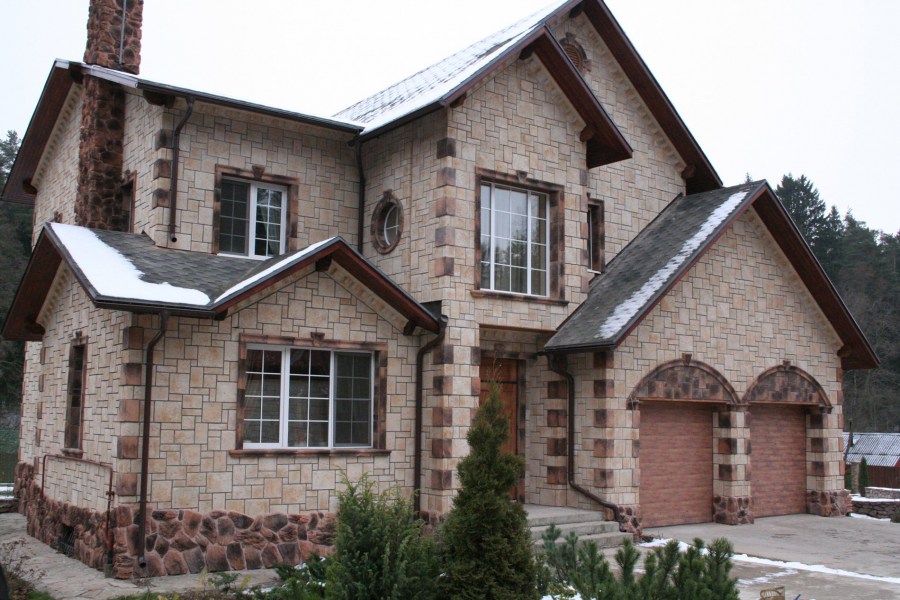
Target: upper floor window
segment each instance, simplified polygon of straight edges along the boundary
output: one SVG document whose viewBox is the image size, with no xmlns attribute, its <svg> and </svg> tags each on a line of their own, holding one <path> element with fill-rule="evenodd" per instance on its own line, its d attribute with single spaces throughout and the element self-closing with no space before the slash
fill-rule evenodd
<svg viewBox="0 0 900 600">
<path fill-rule="evenodd" d="M 68 382 L 64 439 L 64 448 L 70 451 L 77 451 L 82 449 L 82 428 L 84 389 L 86 366 L 86 345 L 83 338 L 76 338 L 70 349 L 68 369 Z"/>
<path fill-rule="evenodd" d="M 219 251 L 223 253 L 236 254 L 257 258 L 266 258 L 284 253 L 288 194 L 285 187 L 263 182 L 228 179 L 222 179 L 220 188 L 219 243 Z"/>
<path fill-rule="evenodd" d="M 247 347 L 244 368 L 246 376 L 242 428 L 243 448 L 306 448 L 373 447 L 373 354 L 369 352 L 339 351 L 305 348 L 261 346 Z"/>
<path fill-rule="evenodd" d="M 403 213 L 401 203 L 390 191 L 386 191 L 376 206 L 372 215 L 371 232 L 374 247 L 378 252 L 383 254 L 392 251 L 397 245 L 403 232 Z"/>
<path fill-rule="evenodd" d="M 605 268 L 605 238 L 604 205 L 602 201 L 590 200 L 589 202 L 587 215 L 588 235 L 588 255 L 589 269 L 595 271 L 602 272 Z"/>
<path fill-rule="evenodd" d="M 547 249 L 550 232 L 550 208 L 547 194 L 494 183 L 482 182 L 480 192 L 481 218 L 480 224 L 481 232 L 481 289 L 541 296 L 548 295 L 548 274 L 550 267 L 550 254 Z"/>
</svg>

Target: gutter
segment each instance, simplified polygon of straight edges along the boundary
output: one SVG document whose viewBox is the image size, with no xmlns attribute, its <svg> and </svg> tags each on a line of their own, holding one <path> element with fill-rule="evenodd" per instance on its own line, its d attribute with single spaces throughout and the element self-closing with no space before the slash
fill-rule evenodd
<svg viewBox="0 0 900 600">
<path fill-rule="evenodd" d="M 416 362 L 415 411 L 415 420 L 414 431 L 415 435 L 414 450 L 414 469 L 413 502 L 414 514 L 419 515 L 421 510 L 422 449 L 424 397 L 423 384 L 423 369 L 424 355 L 444 340 L 448 318 L 443 314 L 439 321 L 439 329 L 437 336 L 420 348 L 417 353 Z"/>
<path fill-rule="evenodd" d="M 547 353 L 548 363 L 550 370 L 566 378 L 568 399 L 567 414 L 567 471 L 568 485 L 574 490 L 595 503 L 612 512 L 613 517 L 621 530 L 622 523 L 620 510 L 618 505 L 605 500 L 578 484 L 575 480 L 575 421 L 574 417 L 575 411 L 575 389 L 574 378 L 564 365 L 556 362 L 559 355 Z"/>
<path fill-rule="evenodd" d="M 178 186 L 178 171 L 180 155 L 180 133 L 191 115 L 193 111 L 194 101 L 194 97 L 186 94 L 187 108 L 180 122 L 175 127 L 173 131 L 172 163 L 171 168 L 170 201 L 170 211 L 169 230 L 170 242 L 178 241 L 175 235 L 176 229 L 177 196 Z"/>
<path fill-rule="evenodd" d="M 357 250 L 362 256 L 363 251 L 365 204 L 365 197 L 366 179 L 364 171 L 362 156 L 362 138 L 358 134 L 351 143 L 354 145 L 357 166 L 359 191 L 358 192 L 358 209 Z"/>
<path fill-rule="evenodd" d="M 152 391 L 154 366 L 153 355 L 155 347 L 166 332 L 169 316 L 168 311 L 161 311 L 159 315 L 160 321 L 159 329 L 147 346 L 145 362 L 146 367 L 144 397 L 142 452 L 141 459 L 138 536 L 139 549 L 138 554 L 138 565 L 143 570 L 146 566 L 145 552 L 146 546 L 147 499 L 148 491 L 150 432 L 150 425 L 152 414 Z"/>
</svg>

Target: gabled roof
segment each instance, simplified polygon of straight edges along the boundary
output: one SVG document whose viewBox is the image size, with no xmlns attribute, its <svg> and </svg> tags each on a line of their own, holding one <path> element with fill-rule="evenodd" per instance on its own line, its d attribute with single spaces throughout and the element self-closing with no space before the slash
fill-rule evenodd
<svg viewBox="0 0 900 600">
<path fill-rule="evenodd" d="M 705 253 L 734 221 L 752 206 L 812 294 L 844 344 L 839 354 L 845 369 L 878 367 L 878 359 L 862 332 L 769 185 L 763 181 L 676 198 L 611 261 L 606 270 L 592 282 L 587 298 L 558 329 L 544 347 L 549 352 L 585 351 L 616 348 L 622 342 L 660 300 Z"/>
<path fill-rule="evenodd" d="M 18 154 L 0 198 L 4 201 L 33 205 L 35 191 L 30 183 L 73 83 L 80 83 L 84 76 L 91 76 L 142 92 L 148 101 L 159 104 L 171 101 L 176 97 L 191 97 L 197 102 L 231 108 L 316 126 L 353 135 L 360 133 L 364 127 L 357 124 L 285 110 L 148 80 L 131 74 L 95 65 L 56 59 L 25 134 Z"/>
<path fill-rule="evenodd" d="M 843 432 L 845 446 L 847 450 L 847 462 L 858 462 L 865 456 L 868 466 L 900 467 L 900 433 L 852 433 L 853 445 L 848 447 L 850 434 Z"/>
<path fill-rule="evenodd" d="M 438 331 L 438 322 L 434 316 L 338 236 L 294 252 L 259 262 L 240 258 L 159 248 L 145 235 L 98 230 L 50 222 L 43 229 L 7 317 L 3 333 L 8 340 L 39 341 L 44 333 L 36 320 L 50 290 L 60 264 L 64 261 L 97 307 L 141 313 L 166 310 L 175 315 L 209 318 L 224 318 L 231 307 L 308 266 L 315 265 L 317 270 L 326 269 L 334 261 L 407 319 L 409 324 L 434 332 Z"/>
<path fill-rule="evenodd" d="M 335 117 L 362 123 L 366 126 L 363 137 L 379 134 L 434 110 L 452 106 L 463 98 L 472 87 L 505 64 L 507 59 L 514 56 L 527 56 L 533 52 L 544 64 L 549 72 L 586 124 L 581 140 L 588 142 L 587 163 L 590 168 L 630 158 L 632 149 L 548 28 L 548 21 L 579 4 L 578 0 L 568 0 L 563 3 L 549 6 L 417 73 L 337 113 Z"/>
</svg>

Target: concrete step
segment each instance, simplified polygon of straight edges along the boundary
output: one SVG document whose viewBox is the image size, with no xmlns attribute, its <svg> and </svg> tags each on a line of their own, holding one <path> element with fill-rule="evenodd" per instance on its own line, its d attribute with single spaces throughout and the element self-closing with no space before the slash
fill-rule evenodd
<svg viewBox="0 0 900 600">
<path fill-rule="evenodd" d="M 528 514 L 528 523 L 529 527 L 543 526 L 555 524 L 559 527 L 563 524 L 574 523 L 579 523 L 593 521 L 604 521 L 604 516 L 602 512 L 596 511 L 532 505 L 526 505 L 526 510 Z"/>
<path fill-rule="evenodd" d="M 617 524 L 609 521 L 586 521 L 585 522 L 558 524 L 554 524 L 561 533 L 560 539 L 564 539 L 570 532 L 574 532 L 581 538 L 588 535 L 604 533 L 618 533 L 619 529 Z M 543 525 L 530 528 L 532 537 L 536 541 L 542 539 L 545 532 L 550 529 L 551 525 Z"/>
<path fill-rule="evenodd" d="M 619 532 L 608 532 L 602 533 L 591 534 L 583 536 L 579 536 L 579 545 L 585 544 L 589 541 L 593 541 L 599 549 L 612 548 L 617 548 L 623 546 L 626 540 L 631 538 L 631 534 Z M 534 544 L 534 549 L 539 552 L 543 547 L 543 540 L 537 540 Z M 558 543 L 562 543 L 563 539 L 559 538 Z"/>
</svg>

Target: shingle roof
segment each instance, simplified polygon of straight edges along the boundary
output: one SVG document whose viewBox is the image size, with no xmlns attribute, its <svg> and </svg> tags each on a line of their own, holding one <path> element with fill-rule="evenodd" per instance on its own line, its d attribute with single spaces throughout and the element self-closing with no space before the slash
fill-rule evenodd
<svg viewBox="0 0 900 600">
<path fill-rule="evenodd" d="M 364 124 L 369 132 L 449 97 L 458 88 L 474 77 L 517 44 L 544 26 L 547 20 L 567 4 L 578 4 L 567 0 L 546 7 L 444 59 L 385 89 L 346 108 L 335 114 L 334 118 L 358 122 Z"/>
<path fill-rule="evenodd" d="M 559 328 L 544 348 L 550 351 L 610 347 L 616 346 L 646 312 L 693 263 L 737 214 L 746 207 L 759 189 L 766 186 L 765 182 L 755 182 L 733 187 L 676 198 L 610 262 L 607 269 L 592 282 L 587 298 Z"/>
<path fill-rule="evenodd" d="M 900 465 L 900 433 L 853 433 L 853 445 L 847 449 L 847 462 L 859 462 L 864 456 L 868 465 L 891 467 Z M 843 433 L 845 448 L 849 441 L 849 433 Z"/>
<path fill-rule="evenodd" d="M 438 320 L 420 304 L 339 237 L 334 237 L 293 252 L 262 261 L 157 247 L 147 235 L 89 229 L 72 225 L 51 223 L 44 226 L 4 325 L 3 335 L 10 339 L 29 341 L 40 339 L 41 331 L 34 321 L 48 294 L 60 262 L 65 262 L 85 289 L 93 302 L 99 307 L 136 312 L 152 312 L 167 310 L 173 314 L 208 318 L 224 316 L 231 306 L 307 266 L 323 260 L 323 269 L 333 260 L 413 324 L 432 331 L 438 331 Z"/>
</svg>

